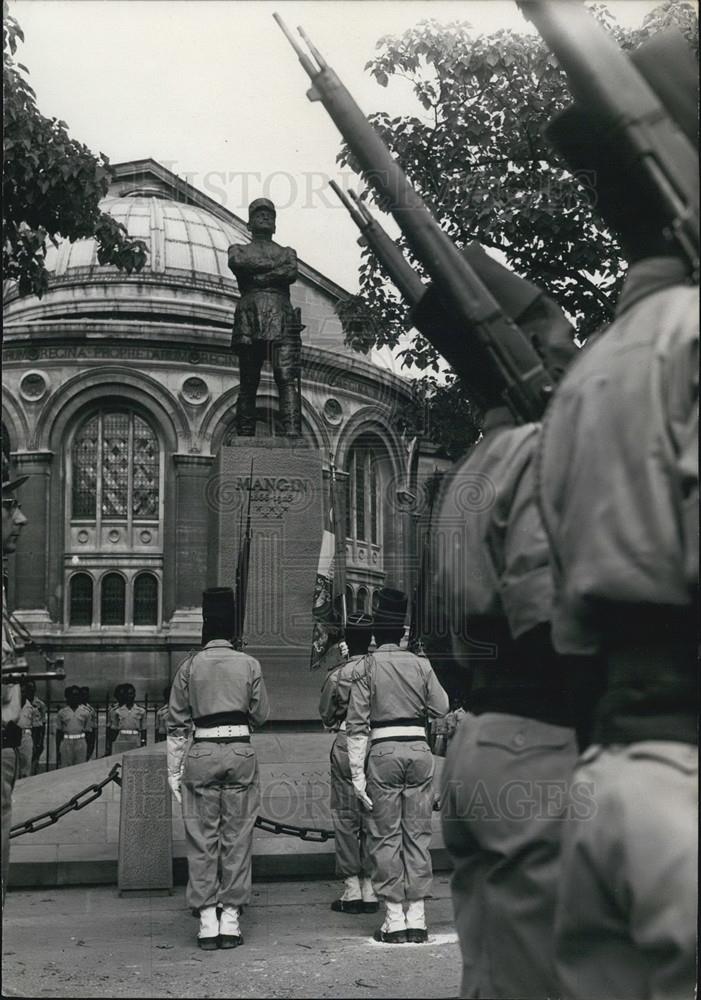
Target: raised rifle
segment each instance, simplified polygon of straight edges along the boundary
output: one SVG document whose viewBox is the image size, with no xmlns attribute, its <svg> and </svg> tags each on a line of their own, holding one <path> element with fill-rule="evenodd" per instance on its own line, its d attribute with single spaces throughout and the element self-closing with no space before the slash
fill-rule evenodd
<svg viewBox="0 0 701 1000">
<path fill-rule="evenodd" d="M 279 16 L 274 14 L 275 19 L 295 51 L 312 84 L 308 92 L 309 100 L 322 102 L 383 204 L 387 205 L 403 233 L 411 250 L 433 280 L 443 307 L 452 318 L 458 331 L 469 331 L 479 344 L 484 364 L 489 367 L 494 384 L 498 385 L 503 399 L 518 421 L 527 422 L 539 419 L 552 392 L 552 382 L 537 353 L 523 333 L 503 312 L 494 298 L 438 224 L 352 96 L 303 31 L 298 29 L 311 54 L 307 55 Z M 451 361 L 440 346 L 435 345 Z"/>
<path fill-rule="evenodd" d="M 18 655 L 20 662 L 15 662 L 2 667 L 0 676 L 3 684 L 7 685 L 20 684 L 29 679 L 37 681 L 65 680 L 66 672 L 63 665 L 65 660 L 63 656 L 52 657 L 36 643 L 27 628 L 12 614 L 3 606 L 3 614 L 4 624 L 9 634 L 15 638 L 13 645 L 14 652 Z M 25 650 L 33 646 L 51 669 L 46 671 L 31 671 L 24 657 Z"/>
<path fill-rule="evenodd" d="M 251 523 L 251 506 L 253 475 L 253 460 L 251 460 L 250 474 L 248 482 L 248 501 L 245 533 L 243 537 L 239 529 L 239 548 L 235 578 L 235 612 L 234 647 L 240 650 L 244 645 L 243 636 L 244 632 L 251 545 L 252 536 Z M 240 530 L 242 526 L 242 518 L 240 514 Z"/>
<path fill-rule="evenodd" d="M 516 0 L 525 17 L 533 23 L 567 75 L 572 93 L 578 104 L 597 113 L 622 151 L 628 170 L 636 172 L 644 187 L 647 207 L 641 205 L 642 210 L 656 210 L 664 221 L 663 234 L 684 256 L 693 275 L 699 276 L 699 205 L 698 152 L 670 116 L 655 92 L 627 55 L 581 3 L 558 0 Z"/>
</svg>

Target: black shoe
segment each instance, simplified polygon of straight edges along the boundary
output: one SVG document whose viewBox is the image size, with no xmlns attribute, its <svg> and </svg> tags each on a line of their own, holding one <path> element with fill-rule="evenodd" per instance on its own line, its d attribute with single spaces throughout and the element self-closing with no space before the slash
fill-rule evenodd
<svg viewBox="0 0 701 1000">
<path fill-rule="evenodd" d="M 378 942 L 385 943 L 399 944 L 407 942 L 407 934 L 405 930 L 403 930 L 392 932 L 385 932 L 380 928 L 374 932 L 373 939 Z"/>
<path fill-rule="evenodd" d="M 428 942 L 428 932 L 426 929 L 412 928 L 407 928 L 406 933 L 406 937 L 407 943 L 419 944 Z"/>
<path fill-rule="evenodd" d="M 359 914 L 365 912 L 364 907 L 362 900 L 347 900 L 339 899 L 333 901 L 331 905 L 331 909 L 336 912 L 341 912 L 355 914 Z"/>
<path fill-rule="evenodd" d="M 219 946 L 219 935 L 211 937 L 198 937 L 197 942 L 199 948 L 203 950 L 216 950 Z"/>
<path fill-rule="evenodd" d="M 232 949 L 238 947 L 244 943 L 242 935 L 228 935 L 220 934 L 219 939 L 219 947 L 222 949 Z"/>
<path fill-rule="evenodd" d="M 368 901 L 362 901 L 362 908 L 361 912 L 366 913 L 374 913 L 378 912 L 379 908 L 379 901 L 370 902 Z"/>
</svg>

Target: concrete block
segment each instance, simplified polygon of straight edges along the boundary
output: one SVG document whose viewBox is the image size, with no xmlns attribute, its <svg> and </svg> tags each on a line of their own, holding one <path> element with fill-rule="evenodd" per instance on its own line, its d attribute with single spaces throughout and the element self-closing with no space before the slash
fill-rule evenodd
<svg viewBox="0 0 701 1000">
<path fill-rule="evenodd" d="M 171 796 L 167 780 L 166 758 L 162 754 L 141 753 L 125 755 L 123 763 L 119 847 L 118 884 L 120 893 L 131 890 L 172 889 L 172 841 Z"/>
</svg>

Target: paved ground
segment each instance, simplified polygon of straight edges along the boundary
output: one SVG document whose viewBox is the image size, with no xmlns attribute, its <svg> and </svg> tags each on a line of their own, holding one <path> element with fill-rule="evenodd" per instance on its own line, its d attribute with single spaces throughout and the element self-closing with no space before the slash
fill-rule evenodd
<svg viewBox="0 0 701 1000">
<path fill-rule="evenodd" d="M 379 921 L 377 915 L 351 916 L 332 912 L 328 906 L 338 893 L 338 883 L 317 881 L 256 884 L 254 899 L 242 918 L 245 946 L 231 951 L 203 953 L 195 945 L 197 923 L 185 905 L 183 887 L 178 887 L 172 897 L 119 897 L 115 887 L 43 889 L 9 892 L 3 923 L 3 994 L 33 997 L 141 997 L 402 998 L 446 998 L 458 996 L 459 953 L 454 930 L 447 877 L 434 878 L 434 899 L 427 903 L 430 937 L 428 945 L 381 945 L 369 937 Z"/>
</svg>

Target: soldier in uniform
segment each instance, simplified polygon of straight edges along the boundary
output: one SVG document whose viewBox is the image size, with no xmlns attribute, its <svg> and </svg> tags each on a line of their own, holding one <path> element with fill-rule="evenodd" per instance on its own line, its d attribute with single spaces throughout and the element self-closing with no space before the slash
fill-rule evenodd
<svg viewBox="0 0 701 1000">
<path fill-rule="evenodd" d="M 21 690 L 18 684 L 2 684 L 2 759 L 1 782 L 2 835 L 2 906 L 4 904 L 9 866 L 12 793 L 18 770 L 17 749 L 21 741 L 21 731 L 18 724 L 21 707 Z M 2 540 L 3 558 L 14 552 L 23 527 L 27 522 L 14 493 L 27 480 L 26 476 L 11 480 L 9 459 L 2 451 Z M 2 671 L 26 665 L 22 654 L 22 644 L 13 628 L 8 609 L 3 574 L 2 615 Z"/>
<path fill-rule="evenodd" d="M 464 702 L 469 712 L 460 722 L 446 754 L 441 796 L 444 839 L 453 861 L 452 897 L 462 956 L 462 997 L 541 998 L 555 994 L 552 936 L 564 804 L 556 803 L 558 789 L 570 781 L 577 754 L 573 710 L 564 664 L 555 656 L 548 636 L 553 594 L 547 541 L 536 505 L 533 462 L 540 424 L 518 425 L 495 387 L 482 382 L 470 387 L 485 411 L 483 438 L 446 480 L 439 503 L 436 537 L 450 557 L 434 571 L 433 593 L 451 611 L 448 626 L 454 660 L 464 673 Z M 521 279 L 472 245 L 468 250 L 470 262 L 505 312 L 532 341 L 554 381 L 575 354 L 572 328 L 556 304 L 531 283 Z M 505 795 L 509 788 L 517 790 L 522 800 Z"/>
<path fill-rule="evenodd" d="M 373 632 L 378 647 L 359 664 L 352 681 L 346 723 L 349 762 L 355 793 L 367 809 L 367 838 L 374 891 L 385 903 L 385 919 L 374 939 L 389 943 L 421 943 L 428 940 L 423 900 L 431 894 L 432 870 L 430 852 L 433 800 L 433 759 L 426 738 L 427 720 L 447 714 L 450 704 L 427 659 L 400 648 L 408 599 L 399 591 L 384 587 L 378 595 Z M 368 737 L 370 741 L 366 778 L 366 753 Z"/>
<path fill-rule="evenodd" d="M 165 740 L 167 736 L 167 724 L 169 708 L 170 684 L 163 689 L 163 695 L 164 703 L 157 711 L 156 715 L 155 738 L 155 742 L 161 742 Z"/>
<path fill-rule="evenodd" d="M 188 861 L 187 905 L 199 912 L 198 946 L 203 949 L 232 948 L 243 943 L 239 921 L 240 909 L 249 902 L 251 894 L 251 863 L 253 830 L 259 807 L 259 778 L 256 754 L 250 742 L 250 725 L 261 726 L 269 715 L 268 699 L 258 660 L 233 648 L 232 640 L 236 625 L 233 593 L 230 588 L 211 588 L 203 593 L 203 649 L 188 656 L 176 673 L 170 694 L 167 747 L 169 783 L 176 801 L 182 802 Z M 217 905 L 223 910 L 218 920 Z"/>
<path fill-rule="evenodd" d="M 87 736 L 92 730 L 93 725 L 90 713 L 86 707 L 81 703 L 80 688 L 76 685 L 71 685 L 66 688 L 64 693 L 66 704 L 56 715 L 56 754 L 62 768 L 83 763 L 87 760 Z"/>
<path fill-rule="evenodd" d="M 143 707 L 135 704 L 136 691 L 133 685 L 128 682 L 119 686 L 116 692 L 119 702 L 118 707 L 110 711 L 109 718 L 111 753 L 114 754 L 126 752 L 144 745 L 146 734 L 145 726 L 146 722 L 146 712 Z"/>
<path fill-rule="evenodd" d="M 578 763 L 577 778 L 592 784 L 595 811 L 569 824 L 556 917 L 556 951 L 562 992 L 566 997 L 683 998 L 694 996 L 696 973 L 698 706 L 696 643 L 698 587 L 698 382 L 699 294 L 687 262 L 663 236 L 666 220 L 657 219 L 636 184 L 636 175 L 588 109 L 574 105 L 551 123 L 548 135 L 574 169 L 586 169 L 596 181 L 597 210 L 620 238 L 630 264 L 613 323 L 581 355 L 558 389 L 544 428 L 540 458 L 540 501 L 551 544 L 555 584 L 553 635 L 556 648 L 567 654 L 600 653 L 606 665 L 606 689 L 596 709 L 594 742 Z M 684 40 L 664 35 L 650 41 L 632 57 L 693 147 L 697 144 L 697 68 Z"/>
<path fill-rule="evenodd" d="M 47 708 L 45 702 L 35 695 L 35 682 L 29 677 L 25 685 L 31 702 L 33 710 L 31 723 L 33 746 L 31 768 L 31 774 L 37 774 L 41 755 L 44 749 L 47 718 Z"/>
<path fill-rule="evenodd" d="M 97 737 L 98 727 L 98 717 L 97 712 L 94 707 L 90 704 L 90 689 L 86 686 L 80 686 L 80 696 L 81 704 L 87 708 L 90 714 L 92 722 L 92 730 L 86 735 L 87 743 L 87 759 L 90 759 L 94 750 Z"/>
<path fill-rule="evenodd" d="M 22 732 L 22 737 L 18 752 L 18 779 L 30 776 L 31 772 L 34 746 L 33 739 L 33 724 L 35 712 L 32 702 L 32 698 L 34 686 L 33 682 L 25 681 L 21 686 L 22 705 L 17 723 Z"/>
<path fill-rule="evenodd" d="M 319 710 L 323 725 L 337 733 L 330 753 L 331 805 L 335 835 L 336 866 L 338 875 L 344 879 L 345 887 L 342 896 L 333 902 L 331 908 L 336 911 L 351 913 L 377 912 L 379 904 L 372 887 L 367 850 L 366 815 L 354 791 L 348 760 L 346 736 L 346 716 L 353 674 L 367 651 L 372 635 L 373 619 L 360 611 L 348 616 L 345 634 L 346 652 L 350 654 L 348 660 L 330 669 L 322 688 Z"/>
<path fill-rule="evenodd" d="M 238 355 L 240 382 L 236 421 L 238 435 L 254 437 L 256 420 L 255 409 L 256 395 L 263 363 L 267 360 L 271 365 L 278 390 L 283 433 L 288 437 L 301 434 L 301 418 L 299 394 L 299 381 L 301 361 L 301 327 L 298 315 L 290 303 L 290 286 L 297 280 L 298 274 L 296 253 L 292 248 L 280 246 L 273 241 L 276 214 L 274 204 L 268 199 L 258 198 L 249 205 L 249 228 L 253 237 L 249 244 L 235 244 L 229 247 L 228 263 L 237 280 L 241 297 L 235 312 L 231 349 Z"/>
</svg>

